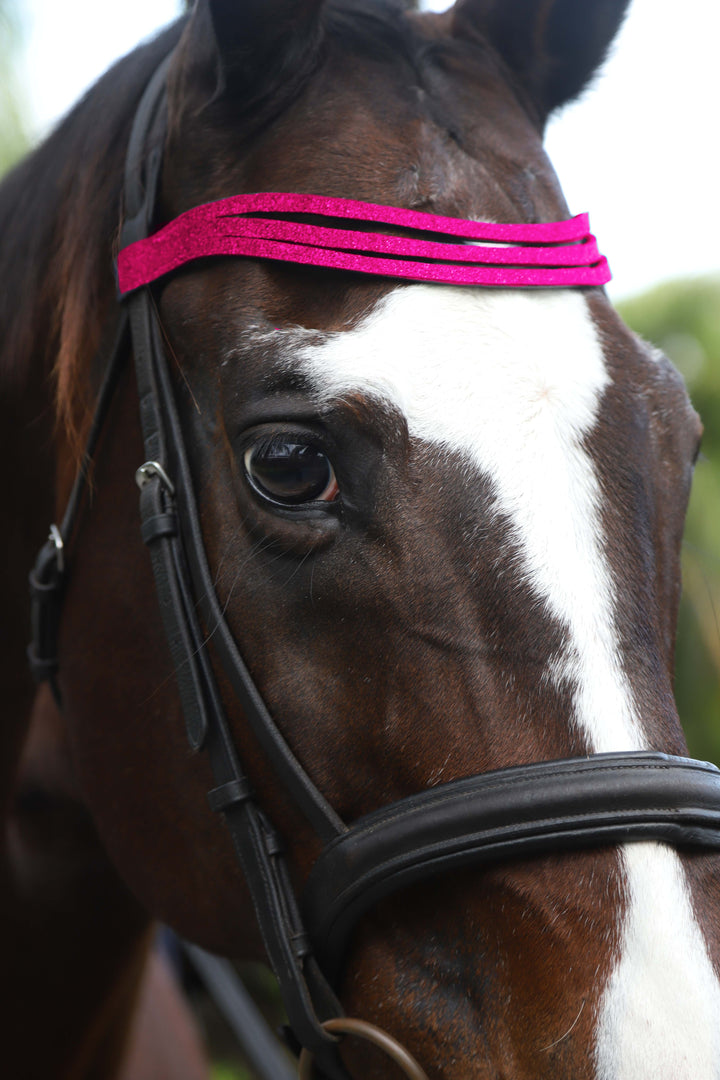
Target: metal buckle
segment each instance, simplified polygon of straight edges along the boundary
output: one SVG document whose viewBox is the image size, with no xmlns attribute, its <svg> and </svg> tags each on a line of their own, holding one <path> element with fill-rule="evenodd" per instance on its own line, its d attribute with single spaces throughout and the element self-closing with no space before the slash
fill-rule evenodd
<svg viewBox="0 0 720 1080">
<path fill-rule="evenodd" d="M 149 481 L 154 477 L 158 477 L 172 497 L 175 493 L 175 487 L 162 465 L 156 461 L 148 461 L 139 467 L 135 474 L 135 481 L 141 491 Z"/>
<path fill-rule="evenodd" d="M 59 529 L 55 524 L 51 524 L 48 538 L 55 546 L 56 560 L 57 570 L 61 575 L 64 571 L 65 566 L 64 561 L 64 543 L 62 535 Z"/>
</svg>

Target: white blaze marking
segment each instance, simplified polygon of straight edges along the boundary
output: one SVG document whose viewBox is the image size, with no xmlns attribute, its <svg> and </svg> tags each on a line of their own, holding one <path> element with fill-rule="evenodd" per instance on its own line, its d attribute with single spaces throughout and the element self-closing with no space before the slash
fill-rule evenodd
<svg viewBox="0 0 720 1080">
<path fill-rule="evenodd" d="M 481 291 L 417 286 L 396 290 L 353 332 L 332 335 L 323 345 L 302 347 L 298 358 L 323 395 L 330 399 L 358 390 L 384 396 L 405 414 L 411 435 L 462 454 L 493 481 L 497 507 L 511 523 L 525 559 L 524 574 L 545 603 L 547 613 L 569 629 L 567 645 L 551 666 L 551 677 L 575 686 L 575 719 L 596 751 L 637 749 L 643 744 L 614 645 L 611 581 L 603 555 L 599 518 L 600 492 L 592 463 L 582 445 L 594 424 L 600 399 L 609 381 L 595 330 L 582 296 L 575 292 Z"/>
<path fill-rule="evenodd" d="M 621 955 L 602 998 L 596 1043 L 597 1080 L 716 1080 L 720 1075 L 720 988 L 692 909 L 683 867 L 674 851 L 657 844 L 626 845 L 623 852 L 630 902 L 622 933 Z"/>
<path fill-rule="evenodd" d="M 294 364 L 299 365 L 325 400 L 359 392 L 382 397 L 404 413 L 412 436 L 459 453 L 493 481 L 497 509 L 509 520 L 525 563 L 521 570 L 551 616 L 567 628 L 566 644 L 552 661 L 548 676 L 572 689 L 575 721 L 594 752 L 640 749 L 645 745 L 631 689 L 622 670 L 615 641 L 612 576 L 604 554 L 598 478 L 583 443 L 596 422 L 600 401 L 609 381 L 597 335 L 582 295 L 572 291 L 473 290 L 419 285 L 394 290 L 355 330 L 330 335 L 319 343 L 303 333 L 286 333 Z M 621 954 L 601 1000 L 596 1048 L 598 1080 L 719 1080 L 720 1066 L 720 990 L 689 902 L 684 873 L 675 853 L 657 844 L 645 844 L 623 851 L 628 908 L 621 934 Z"/>
</svg>

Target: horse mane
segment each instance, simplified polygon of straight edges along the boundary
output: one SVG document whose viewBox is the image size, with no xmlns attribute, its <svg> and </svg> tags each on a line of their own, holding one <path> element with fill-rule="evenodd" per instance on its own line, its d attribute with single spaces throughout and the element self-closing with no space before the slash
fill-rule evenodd
<svg viewBox="0 0 720 1080">
<path fill-rule="evenodd" d="M 57 419 L 66 432 L 72 450 L 78 455 L 92 404 L 88 380 L 83 378 L 108 331 L 108 315 L 116 291 L 111 255 L 121 213 L 123 161 L 130 126 L 140 96 L 154 69 L 179 39 L 184 20 L 180 20 L 115 64 L 85 96 L 45 142 L 7 176 L 0 187 L 0 280 L 4 281 L 0 301 L 0 392 L 22 396 L 32 381 L 54 378 Z"/>
</svg>

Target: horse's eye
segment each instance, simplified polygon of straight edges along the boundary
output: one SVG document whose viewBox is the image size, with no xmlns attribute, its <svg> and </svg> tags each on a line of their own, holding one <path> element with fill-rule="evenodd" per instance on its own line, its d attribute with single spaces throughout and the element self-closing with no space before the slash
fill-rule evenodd
<svg viewBox="0 0 720 1080">
<path fill-rule="evenodd" d="M 297 436 L 277 435 L 257 442 L 244 453 L 244 466 L 247 477 L 253 489 L 267 500 L 289 506 L 298 506 L 313 502 L 333 502 L 338 498 L 339 490 L 333 466 L 326 454 L 313 443 L 301 441 Z"/>
</svg>

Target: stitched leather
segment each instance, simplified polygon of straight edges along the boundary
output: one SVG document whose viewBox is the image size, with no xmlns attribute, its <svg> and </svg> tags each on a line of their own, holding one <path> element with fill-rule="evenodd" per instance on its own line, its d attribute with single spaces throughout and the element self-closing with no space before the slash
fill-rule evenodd
<svg viewBox="0 0 720 1080">
<path fill-rule="evenodd" d="M 720 850 L 720 772 L 713 764 L 643 752 L 600 755 L 507 768 L 442 785 L 396 802 L 360 819 L 347 832 L 324 849 L 309 876 L 302 905 L 319 961 L 331 981 L 337 978 L 352 927 L 372 904 L 402 887 L 429 876 L 462 867 L 530 857 L 537 854 L 642 840 L 659 840 L 678 846 L 702 847 Z"/>
<path fill-rule="evenodd" d="M 203 745 L 208 731 L 208 718 L 203 687 L 202 660 L 200 654 L 202 632 L 194 615 L 192 598 L 182 566 L 182 556 L 176 529 L 172 533 L 162 532 L 148 543 L 159 606 L 182 702 L 188 740 L 192 749 L 198 751 Z M 165 511 L 165 500 L 169 498 L 159 477 L 154 476 L 143 486 L 140 496 L 140 508 L 143 538 L 147 544 L 146 535 L 148 523 L 176 516 Z"/>
</svg>

